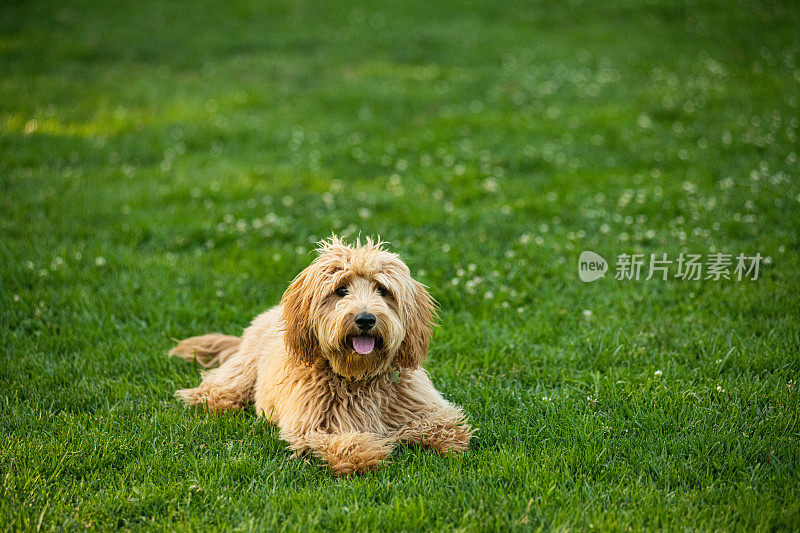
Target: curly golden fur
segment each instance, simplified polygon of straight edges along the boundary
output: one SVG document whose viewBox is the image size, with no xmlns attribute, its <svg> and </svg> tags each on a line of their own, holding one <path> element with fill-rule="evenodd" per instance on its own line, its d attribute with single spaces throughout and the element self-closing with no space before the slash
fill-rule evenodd
<svg viewBox="0 0 800 533">
<path fill-rule="evenodd" d="M 188 404 L 201 405 L 213 411 L 240 408 L 253 402 L 257 413 L 280 427 L 280 435 L 295 454 L 311 453 L 327 462 L 334 474 L 346 475 L 370 470 L 387 458 L 399 441 L 417 442 L 443 453 L 466 453 L 473 432 L 460 408 L 447 402 L 432 384 L 421 364 L 425 359 L 436 314 L 435 303 L 423 285 L 412 278 L 407 266 L 396 254 L 385 251 L 383 242 L 370 240 L 350 247 L 335 236 L 320 243 L 319 256 L 291 282 L 279 305 L 256 317 L 240 338 L 215 333 L 182 340 L 170 353 L 212 368 L 204 373 L 201 385 L 175 393 Z"/>
</svg>

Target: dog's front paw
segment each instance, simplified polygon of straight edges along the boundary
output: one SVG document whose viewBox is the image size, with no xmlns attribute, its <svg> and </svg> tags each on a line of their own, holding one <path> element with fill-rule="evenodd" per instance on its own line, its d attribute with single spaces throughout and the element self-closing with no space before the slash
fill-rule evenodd
<svg viewBox="0 0 800 533">
<path fill-rule="evenodd" d="M 443 454 L 453 453 L 462 454 L 468 451 L 470 440 L 474 432 L 465 419 L 462 410 L 451 407 L 447 407 L 416 420 L 401 429 L 396 436 L 400 440 L 417 442 L 424 446 L 429 446 Z"/>
<path fill-rule="evenodd" d="M 463 423 L 447 427 L 443 427 L 437 435 L 430 439 L 430 445 L 441 454 L 449 454 L 462 455 L 469 451 L 469 442 L 474 432 L 468 424 Z"/>
<path fill-rule="evenodd" d="M 316 454 L 328 463 L 332 472 L 338 476 L 344 476 L 363 473 L 373 470 L 377 465 L 385 461 L 392 451 L 392 441 L 369 433 L 350 432 L 331 436 L 322 448 L 316 449 Z"/>
</svg>

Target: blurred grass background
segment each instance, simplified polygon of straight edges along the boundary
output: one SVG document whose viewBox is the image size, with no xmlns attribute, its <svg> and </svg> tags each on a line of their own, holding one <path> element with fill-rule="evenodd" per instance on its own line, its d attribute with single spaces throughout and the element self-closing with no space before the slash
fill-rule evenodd
<svg viewBox="0 0 800 533">
<path fill-rule="evenodd" d="M 796 529 L 800 523 L 798 499 L 798 291 L 800 16 L 793 2 L 724 1 L 371 3 L 237 2 L 3 2 L 0 10 L 0 321 L 1 326 L 0 523 L 6 529 L 432 529 L 589 528 Z M 173 339 L 216 329 L 237 335 L 254 315 L 277 302 L 290 279 L 310 262 L 314 241 L 331 234 L 384 236 L 441 303 L 442 327 L 436 330 L 427 369 L 448 398 L 464 406 L 480 433 L 468 458 L 451 459 L 406 446 L 379 472 L 354 480 L 333 480 L 319 463 L 291 460 L 274 430 L 247 412 L 213 417 L 178 406 L 171 392 L 198 381 L 196 369 L 164 356 Z M 757 281 L 615 281 L 579 282 L 576 258 L 586 248 L 613 260 L 619 253 L 760 253 L 768 259 Z"/>
</svg>

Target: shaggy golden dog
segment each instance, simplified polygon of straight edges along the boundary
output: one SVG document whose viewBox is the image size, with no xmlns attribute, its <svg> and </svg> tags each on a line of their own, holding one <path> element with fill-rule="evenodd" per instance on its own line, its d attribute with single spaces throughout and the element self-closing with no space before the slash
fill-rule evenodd
<svg viewBox="0 0 800 533">
<path fill-rule="evenodd" d="M 280 427 L 280 436 L 296 454 L 311 453 L 326 461 L 337 476 L 370 470 L 387 458 L 398 441 L 411 441 L 432 447 L 442 453 L 467 451 L 472 432 L 461 409 L 445 400 L 432 384 L 422 364 L 427 354 L 436 304 L 398 256 L 385 250 L 382 242 L 368 239 L 364 245 L 349 246 L 334 236 L 320 243 L 319 256 L 291 282 L 279 305 L 256 317 L 241 337 L 213 334 L 193 337 L 180 342 L 170 353 L 215 369 L 205 372 L 201 385 L 175 393 L 188 404 L 202 405 L 213 411 L 240 408 L 253 402 L 257 413 Z"/>
</svg>

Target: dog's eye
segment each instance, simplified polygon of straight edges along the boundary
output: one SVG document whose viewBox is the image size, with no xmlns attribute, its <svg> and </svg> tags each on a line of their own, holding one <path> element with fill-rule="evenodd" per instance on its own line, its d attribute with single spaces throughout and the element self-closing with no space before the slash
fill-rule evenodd
<svg viewBox="0 0 800 533">
<path fill-rule="evenodd" d="M 343 287 L 340 287 L 335 290 L 335 294 L 340 297 L 344 297 L 348 294 L 348 290 L 346 287 L 342 286 Z"/>
<path fill-rule="evenodd" d="M 377 293 L 382 297 L 386 297 L 388 295 L 388 291 L 384 288 L 382 287 L 378 287 L 377 289 Z"/>
</svg>

